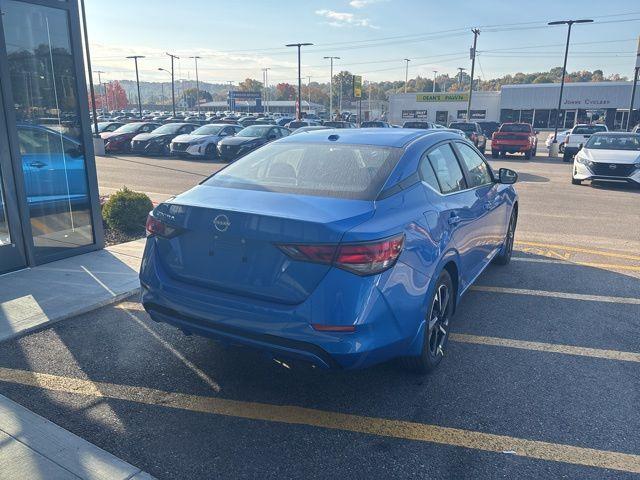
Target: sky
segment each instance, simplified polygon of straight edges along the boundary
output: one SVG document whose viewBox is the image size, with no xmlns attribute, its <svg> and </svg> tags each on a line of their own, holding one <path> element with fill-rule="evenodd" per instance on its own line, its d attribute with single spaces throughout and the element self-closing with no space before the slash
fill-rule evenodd
<svg viewBox="0 0 640 480">
<path fill-rule="evenodd" d="M 567 71 L 603 69 L 605 76 L 616 72 L 631 78 L 640 31 L 640 4 L 627 0 L 563 0 L 481 0 L 453 2 L 422 0 L 85 0 L 93 69 L 105 71 L 102 80 L 135 79 L 133 60 L 125 59 L 129 55 L 145 55 L 139 62 L 141 81 L 167 81 L 170 77 L 158 68 L 171 69 L 166 51 L 180 57 L 175 64 L 176 78 L 195 79 L 194 55 L 200 56 L 198 67 L 200 80 L 217 83 L 238 82 L 250 77 L 262 81 L 262 68 L 269 68 L 269 84 L 297 81 L 296 49 L 283 47 L 287 43 L 310 42 L 315 44 L 302 50 L 302 74 L 304 81 L 328 82 L 329 62 L 323 56 L 339 56 L 334 65 L 334 74 L 341 70 L 363 75 L 364 81 L 403 80 L 405 75 L 405 58 L 409 58 L 409 76 L 433 77 L 433 71 L 455 75 L 458 67 L 471 68 L 469 50 L 473 41 L 472 27 L 481 28 L 477 48 L 476 77 L 490 79 L 510 73 L 544 71 L 562 64 L 567 26 L 546 26 L 548 21 L 572 18 L 592 18 L 595 23 L 573 26 Z"/>
</svg>

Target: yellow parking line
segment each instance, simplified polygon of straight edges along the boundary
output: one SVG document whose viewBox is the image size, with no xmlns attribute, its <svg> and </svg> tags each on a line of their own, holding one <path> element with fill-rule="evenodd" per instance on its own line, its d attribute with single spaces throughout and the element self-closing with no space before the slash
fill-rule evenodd
<svg viewBox="0 0 640 480">
<path fill-rule="evenodd" d="M 629 454 L 519 438 L 508 436 L 414 422 L 362 416 L 293 406 L 249 402 L 169 392 L 141 387 L 98 382 L 0 367 L 0 381 L 72 394 L 114 399 L 203 413 L 221 415 L 238 418 L 307 426 L 447 445 L 497 453 L 510 452 L 515 456 L 637 473 L 640 473 L 640 455 Z"/>
<path fill-rule="evenodd" d="M 586 253 L 613 258 L 619 258 L 640 261 L 640 256 L 623 253 L 608 252 L 604 251 L 584 248 L 542 243 L 537 242 L 519 241 L 515 241 L 515 245 L 520 245 L 544 248 L 551 248 L 574 252 Z"/>
<path fill-rule="evenodd" d="M 470 290 L 482 292 L 499 293 L 537 296 L 576 300 L 602 302 L 625 304 L 640 305 L 640 298 L 632 297 L 603 296 L 599 295 L 578 294 L 561 292 L 512 288 L 485 286 L 471 286 Z"/>
<path fill-rule="evenodd" d="M 534 258 L 516 257 L 512 257 L 513 261 L 529 262 L 536 263 L 546 263 L 567 264 L 579 266 L 584 266 L 596 268 L 615 270 L 640 271 L 640 266 L 635 266 L 615 264 L 585 262 L 583 262 L 566 259 L 544 259 Z"/>
<path fill-rule="evenodd" d="M 556 344 L 517 340 L 504 338 L 451 333 L 450 338 L 454 342 L 514 348 L 537 351 L 589 357 L 620 361 L 624 361 L 640 363 L 640 353 L 582 347 L 560 344 Z"/>
</svg>

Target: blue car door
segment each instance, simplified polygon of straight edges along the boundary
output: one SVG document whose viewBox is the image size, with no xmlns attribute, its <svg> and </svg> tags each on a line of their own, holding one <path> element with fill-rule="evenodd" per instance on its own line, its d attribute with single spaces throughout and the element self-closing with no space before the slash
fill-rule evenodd
<svg viewBox="0 0 640 480">
<path fill-rule="evenodd" d="M 482 155 L 474 148 L 464 142 L 454 142 L 455 146 L 465 173 L 469 188 L 475 190 L 475 199 L 481 220 L 479 228 L 482 232 L 482 237 L 477 247 L 483 255 L 483 265 L 489 262 L 492 255 L 501 244 L 504 239 L 508 222 L 506 201 L 500 184 L 495 182 L 490 167 Z"/>
<path fill-rule="evenodd" d="M 475 278 L 481 269 L 483 254 L 476 247 L 482 234 L 479 229 L 484 212 L 478 204 L 475 191 L 468 188 L 462 167 L 459 163 L 451 143 L 447 142 L 436 147 L 428 152 L 427 156 L 436 178 L 441 195 L 432 202 L 439 218 L 438 225 L 442 225 L 444 231 L 448 237 L 444 240 L 458 251 L 461 270 L 460 274 L 464 289 Z"/>
</svg>

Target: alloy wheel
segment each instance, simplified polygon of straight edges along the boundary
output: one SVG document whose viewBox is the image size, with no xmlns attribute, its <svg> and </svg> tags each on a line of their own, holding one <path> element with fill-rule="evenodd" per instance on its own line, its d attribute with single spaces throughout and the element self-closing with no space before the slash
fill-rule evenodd
<svg viewBox="0 0 640 480">
<path fill-rule="evenodd" d="M 447 284 L 440 284 L 437 288 L 430 311 L 430 315 L 428 327 L 429 336 L 428 341 L 429 352 L 432 357 L 443 356 L 448 333 L 449 323 L 449 315 L 450 293 Z"/>
<path fill-rule="evenodd" d="M 505 256 L 509 257 L 512 252 L 514 243 L 515 231 L 516 218 L 515 214 L 512 214 L 511 217 L 507 233 L 505 249 Z"/>
</svg>

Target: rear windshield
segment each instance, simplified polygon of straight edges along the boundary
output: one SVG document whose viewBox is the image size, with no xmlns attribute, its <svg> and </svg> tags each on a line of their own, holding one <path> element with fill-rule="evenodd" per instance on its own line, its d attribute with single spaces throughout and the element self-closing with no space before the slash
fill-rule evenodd
<svg viewBox="0 0 640 480">
<path fill-rule="evenodd" d="M 258 190 L 349 199 L 374 200 L 400 157 L 401 149 L 364 145 L 297 143 L 272 143 L 248 154 L 206 180 L 203 185 L 242 189 Z"/>
<path fill-rule="evenodd" d="M 500 132 L 519 133 L 530 133 L 531 129 L 530 125 L 526 124 L 503 124 L 499 130 Z"/>
<path fill-rule="evenodd" d="M 403 128 L 408 128 L 425 129 L 429 129 L 429 124 L 425 122 L 406 122 L 403 124 Z"/>
<path fill-rule="evenodd" d="M 365 128 L 370 127 L 386 127 L 386 124 L 382 122 L 370 121 L 366 121 L 368 122 L 363 122 L 361 125 L 361 127 Z"/>
<path fill-rule="evenodd" d="M 606 131 L 606 127 L 603 125 L 590 125 L 588 126 L 577 126 L 573 129 L 572 133 L 575 134 L 590 135 L 597 132 L 602 132 Z"/>
<path fill-rule="evenodd" d="M 330 127 L 333 128 L 343 128 L 345 127 L 345 123 L 344 122 L 334 121 L 326 121 L 328 122 L 324 122 L 324 126 Z"/>
<path fill-rule="evenodd" d="M 267 132 L 273 127 L 269 126 L 265 126 L 253 125 L 254 126 L 249 126 L 240 131 L 236 136 L 243 137 L 261 137 L 267 134 Z"/>
<path fill-rule="evenodd" d="M 596 134 L 591 136 L 585 146 L 585 148 L 594 149 L 617 150 L 623 150 L 640 151 L 640 134 L 616 135 L 600 135 Z"/>
<path fill-rule="evenodd" d="M 475 125 L 470 123 L 451 123 L 448 128 L 463 130 L 461 131 L 468 132 L 474 132 L 476 129 Z"/>
</svg>

